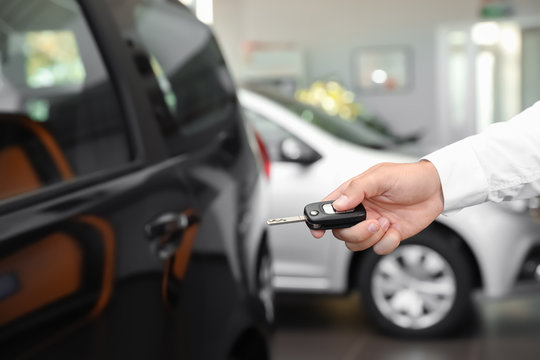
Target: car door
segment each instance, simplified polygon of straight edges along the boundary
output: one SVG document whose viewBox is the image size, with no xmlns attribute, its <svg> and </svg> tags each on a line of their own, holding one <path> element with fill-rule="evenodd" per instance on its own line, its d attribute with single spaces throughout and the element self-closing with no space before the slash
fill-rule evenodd
<svg viewBox="0 0 540 360">
<path fill-rule="evenodd" d="M 275 111 L 269 105 L 255 101 L 248 96 L 242 96 L 242 102 L 247 116 L 254 124 L 267 146 L 272 163 L 272 174 L 270 183 L 271 197 L 270 217 L 276 218 L 301 214 L 305 205 L 319 200 L 324 196 L 324 192 L 335 184 L 336 174 L 328 170 L 334 167 L 323 152 L 309 145 L 310 135 L 300 130 L 296 132 L 291 131 L 296 119 L 282 110 Z M 313 239 L 304 223 L 270 227 L 271 248 L 274 255 L 274 260 L 276 277 L 275 282 L 278 288 L 295 290 L 325 290 L 330 286 L 329 279 L 332 267 L 329 265 L 335 244 L 331 234 L 327 233 L 322 239 Z M 288 129 L 282 126 L 274 119 L 278 116 L 290 125 Z"/>
<path fill-rule="evenodd" d="M 249 209 L 257 205 L 251 197 L 260 174 L 242 126 L 233 84 L 213 35 L 187 10 L 174 1 L 74 1 L 11 0 L 1 3 L 0 16 L 8 31 L 1 32 L 0 131 L 0 337 L 2 357 L 51 358 L 127 358 L 267 359 L 263 325 L 264 309 L 246 290 L 246 257 Z"/>
<path fill-rule="evenodd" d="M 217 43 L 209 27 L 198 21 L 191 11 L 179 2 L 164 0 L 127 0 L 108 2 L 112 15 L 137 69 L 138 88 L 148 100 L 168 158 L 161 166 L 168 166 L 172 178 L 186 181 L 193 199 L 191 208 L 198 219 L 196 237 L 192 244 L 190 257 L 177 252 L 168 266 L 166 297 L 169 304 L 167 323 L 167 338 L 171 340 L 166 348 L 172 358 L 223 359 L 267 359 L 265 337 L 263 303 L 248 283 L 254 276 L 259 237 L 254 230 L 253 223 L 263 204 L 256 195 L 261 174 L 248 141 L 246 130 L 240 113 L 234 84 Z"/>
<path fill-rule="evenodd" d="M 2 61 L 0 132 L 0 337 L 3 357 L 54 358 L 111 358 L 116 357 L 155 358 L 171 339 L 164 334 L 168 330 L 179 330 L 168 325 L 172 318 L 166 311 L 175 301 L 173 293 L 184 302 L 194 301 L 174 288 L 185 277 L 197 228 L 198 216 L 192 194 L 195 183 L 185 176 L 183 159 L 168 162 L 159 130 L 144 93 L 135 91 L 139 86 L 133 60 L 123 47 L 123 41 L 103 12 L 105 8 L 103 2 L 49 1 L 5 1 L 0 8 L 0 16 L 11 30 L 1 35 L 2 49 L 7 49 Z M 196 352 L 187 345 L 186 356 Z"/>
</svg>

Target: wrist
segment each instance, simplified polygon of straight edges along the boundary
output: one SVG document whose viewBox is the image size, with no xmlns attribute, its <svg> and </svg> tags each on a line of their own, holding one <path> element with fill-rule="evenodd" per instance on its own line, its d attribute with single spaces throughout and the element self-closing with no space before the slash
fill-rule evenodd
<svg viewBox="0 0 540 360">
<path fill-rule="evenodd" d="M 429 179 L 428 184 L 429 184 L 428 188 L 432 192 L 433 200 L 437 202 L 440 206 L 440 212 L 442 212 L 444 205 L 444 195 L 441 182 L 440 175 L 437 169 L 434 164 L 430 161 L 426 159 L 421 159 L 418 163 L 422 168 L 422 174 L 425 179 Z"/>
</svg>

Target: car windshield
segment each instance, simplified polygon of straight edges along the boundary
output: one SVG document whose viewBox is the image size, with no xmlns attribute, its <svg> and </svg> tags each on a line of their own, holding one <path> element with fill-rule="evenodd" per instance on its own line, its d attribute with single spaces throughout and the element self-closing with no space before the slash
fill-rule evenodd
<svg viewBox="0 0 540 360">
<path fill-rule="evenodd" d="M 417 136 L 407 137 L 400 137 L 392 134 L 386 125 L 378 120 L 367 118 L 358 118 L 355 120 L 347 120 L 338 116 L 333 116 L 326 113 L 321 109 L 299 101 L 293 98 L 266 91 L 256 91 L 260 94 L 278 103 L 296 114 L 303 119 L 339 138 L 354 144 L 377 149 L 384 149 L 391 148 L 403 143 L 417 141 Z"/>
</svg>

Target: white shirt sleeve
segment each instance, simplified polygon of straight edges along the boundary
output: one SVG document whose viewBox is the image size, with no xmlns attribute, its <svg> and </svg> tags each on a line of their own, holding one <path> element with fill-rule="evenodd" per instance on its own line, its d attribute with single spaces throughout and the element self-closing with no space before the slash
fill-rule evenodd
<svg viewBox="0 0 540 360">
<path fill-rule="evenodd" d="M 537 103 L 508 121 L 490 125 L 486 130 L 480 134 L 469 137 L 436 151 L 424 157 L 435 165 L 440 177 L 444 199 L 444 214 L 487 201 L 499 202 L 505 200 L 521 199 L 540 195 L 540 102 Z"/>
</svg>

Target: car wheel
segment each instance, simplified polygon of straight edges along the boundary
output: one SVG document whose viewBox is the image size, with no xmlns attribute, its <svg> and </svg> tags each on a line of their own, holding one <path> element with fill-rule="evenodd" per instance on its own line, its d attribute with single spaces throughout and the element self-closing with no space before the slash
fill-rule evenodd
<svg viewBox="0 0 540 360">
<path fill-rule="evenodd" d="M 468 258 L 455 241 L 442 237 L 430 237 L 422 233 L 402 243 L 392 254 L 377 256 L 373 251 L 369 251 L 360 263 L 360 287 L 363 303 L 368 316 L 376 327 L 389 334 L 407 337 L 430 337 L 448 334 L 456 330 L 464 321 L 471 307 L 472 268 Z"/>
<path fill-rule="evenodd" d="M 259 255 L 257 269 L 257 295 L 264 307 L 265 317 L 269 324 L 273 323 L 275 315 L 274 300 L 275 302 L 275 294 L 273 284 L 273 280 L 274 274 L 273 269 L 272 258 L 267 246 L 263 245 Z"/>
</svg>

